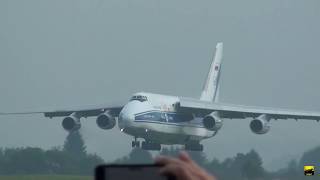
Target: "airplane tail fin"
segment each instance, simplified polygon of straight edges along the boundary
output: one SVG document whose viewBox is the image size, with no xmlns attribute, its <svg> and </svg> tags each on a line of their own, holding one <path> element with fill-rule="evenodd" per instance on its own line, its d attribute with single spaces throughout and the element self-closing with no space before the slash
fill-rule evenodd
<svg viewBox="0 0 320 180">
<path fill-rule="evenodd" d="M 221 64 L 223 56 L 223 43 L 221 42 L 219 42 L 216 47 L 216 51 L 212 61 L 208 75 L 204 85 L 202 93 L 200 99 L 201 100 L 205 101 L 218 102 L 219 90 L 219 81 L 221 66 Z"/>
</svg>

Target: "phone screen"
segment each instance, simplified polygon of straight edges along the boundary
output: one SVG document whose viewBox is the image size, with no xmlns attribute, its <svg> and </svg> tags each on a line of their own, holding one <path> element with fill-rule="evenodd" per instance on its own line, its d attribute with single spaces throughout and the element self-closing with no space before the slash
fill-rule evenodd
<svg viewBox="0 0 320 180">
<path fill-rule="evenodd" d="M 156 165 L 103 165 L 105 166 L 101 166 L 97 167 L 96 172 L 96 180 L 148 180 L 166 180 L 169 178 L 168 177 L 160 175 L 159 170 L 160 166 Z"/>
</svg>

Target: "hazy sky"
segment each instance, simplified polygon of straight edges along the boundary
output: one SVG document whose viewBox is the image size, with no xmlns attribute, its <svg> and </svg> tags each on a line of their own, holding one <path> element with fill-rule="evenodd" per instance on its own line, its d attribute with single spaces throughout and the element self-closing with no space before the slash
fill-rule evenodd
<svg viewBox="0 0 320 180">
<path fill-rule="evenodd" d="M 320 57 L 319 53 L 320 31 L 320 2 L 316 0 L 303 1 L 299 0 L 237 1 L 187 0 L 52 0 L 0 0 L 0 111 L 50 110 L 82 105 L 101 104 L 111 101 L 127 100 L 133 92 L 143 91 L 183 96 L 199 97 L 215 45 L 220 41 L 224 41 L 224 58 L 221 82 L 221 101 L 240 104 L 320 111 Z M 270 132 L 265 135 L 255 135 L 249 129 L 249 120 L 225 120 L 225 124 L 217 136 L 204 141 L 205 151 L 210 158 L 215 157 L 219 159 L 233 156 L 238 152 L 247 152 L 253 148 L 259 152 L 268 168 L 273 168 L 272 164 L 285 165 L 290 158 L 299 158 L 302 152 L 319 144 L 320 124 L 312 121 L 274 121 Z M 40 115 L 0 116 L 0 147 L 35 146 L 46 148 L 62 145 L 67 133 L 61 128 L 61 118 L 47 119 Z M 83 125 L 82 132 L 90 152 L 96 152 L 107 160 L 112 160 L 128 153 L 131 149 L 131 137 L 119 132 L 117 127 L 109 131 L 99 129 L 95 124 L 95 118 L 82 119 Z"/>
</svg>

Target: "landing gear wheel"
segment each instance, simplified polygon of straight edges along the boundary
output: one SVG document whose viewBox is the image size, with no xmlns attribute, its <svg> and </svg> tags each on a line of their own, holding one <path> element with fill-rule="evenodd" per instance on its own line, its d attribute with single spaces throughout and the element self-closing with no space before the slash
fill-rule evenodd
<svg viewBox="0 0 320 180">
<path fill-rule="evenodd" d="M 194 151 L 201 151 L 202 153 L 203 149 L 204 149 L 202 144 L 198 143 L 189 143 L 185 145 L 185 150 Z"/>
<path fill-rule="evenodd" d="M 199 151 L 201 151 L 201 153 L 204 149 L 203 145 L 202 144 L 198 144 L 201 145 L 199 147 Z"/>
<path fill-rule="evenodd" d="M 140 146 L 140 142 L 138 141 L 132 141 L 132 148 L 136 148 L 134 147 L 139 148 Z"/>
<path fill-rule="evenodd" d="M 142 144 L 141 148 L 145 150 L 149 150 L 160 151 L 161 149 L 161 144 L 152 142 L 143 141 Z"/>
</svg>

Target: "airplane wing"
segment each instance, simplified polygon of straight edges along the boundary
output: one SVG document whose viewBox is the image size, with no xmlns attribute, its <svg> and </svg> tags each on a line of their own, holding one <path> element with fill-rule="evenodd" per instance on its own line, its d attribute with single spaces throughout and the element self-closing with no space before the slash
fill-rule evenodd
<svg viewBox="0 0 320 180">
<path fill-rule="evenodd" d="M 203 114 L 208 114 L 214 111 L 218 111 L 221 118 L 240 119 L 250 117 L 255 118 L 261 115 L 265 114 L 271 119 L 298 119 L 315 120 L 320 121 L 320 112 L 290 110 L 286 109 L 270 108 L 259 107 L 249 106 L 236 105 L 232 104 L 216 103 L 208 102 L 190 98 L 179 98 L 180 100 L 177 106 L 179 111 L 186 111 L 200 114 L 205 115 Z"/>
<path fill-rule="evenodd" d="M 0 115 L 10 115 L 35 114 L 39 114 L 43 113 L 45 117 L 53 118 L 54 117 L 63 117 L 71 115 L 73 113 L 77 113 L 78 118 L 79 117 L 86 117 L 97 116 L 107 111 L 109 111 L 109 113 L 115 117 L 117 117 L 123 107 L 124 103 L 108 103 L 110 104 L 105 104 L 92 106 L 73 108 L 67 108 L 59 110 L 48 110 L 40 111 L 20 112 L 12 112 L 8 113 L 0 112 Z"/>
</svg>

